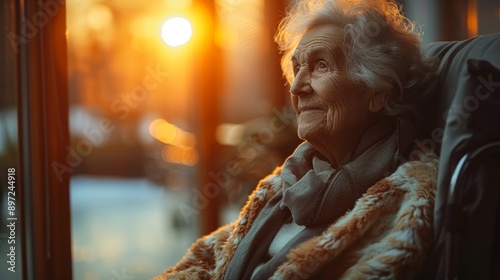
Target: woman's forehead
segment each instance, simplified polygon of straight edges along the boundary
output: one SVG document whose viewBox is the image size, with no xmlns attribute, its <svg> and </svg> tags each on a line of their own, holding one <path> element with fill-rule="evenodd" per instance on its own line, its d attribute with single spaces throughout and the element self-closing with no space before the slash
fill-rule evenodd
<svg viewBox="0 0 500 280">
<path fill-rule="evenodd" d="M 310 54 L 310 52 L 316 52 L 320 51 L 334 52 L 339 46 L 342 41 L 343 37 L 342 29 L 336 26 L 332 25 L 321 25 L 311 29 L 304 34 L 296 48 L 293 56 L 295 57 L 303 55 Z"/>
</svg>

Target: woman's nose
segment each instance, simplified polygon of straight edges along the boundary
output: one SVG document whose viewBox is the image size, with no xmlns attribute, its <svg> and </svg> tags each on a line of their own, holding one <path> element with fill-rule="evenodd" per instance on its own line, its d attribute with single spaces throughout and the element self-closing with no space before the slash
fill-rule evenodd
<svg viewBox="0 0 500 280">
<path fill-rule="evenodd" d="M 301 69 L 297 73 L 291 86 L 290 92 L 294 95 L 300 95 L 312 93 L 312 88 L 310 84 L 310 76 L 307 70 L 305 69 Z"/>
</svg>

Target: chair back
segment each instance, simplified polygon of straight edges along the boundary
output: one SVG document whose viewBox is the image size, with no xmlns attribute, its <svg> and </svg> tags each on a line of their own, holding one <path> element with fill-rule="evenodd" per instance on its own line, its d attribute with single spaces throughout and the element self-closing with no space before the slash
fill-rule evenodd
<svg viewBox="0 0 500 280">
<path fill-rule="evenodd" d="M 439 58 L 438 81 L 432 92 L 430 101 L 424 105 L 428 113 L 422 129 L 419 133 L 423 147 L 440 154 L 440 161 L 434 220 L 435 241 L 424 278 L 431 279 L 474 279 L 500 279 L 500 104 L 500 34 L 492 34 L 456 42 L 440 42 L 429 45 L 426 49 L 426 54 Z"/>
</svg>

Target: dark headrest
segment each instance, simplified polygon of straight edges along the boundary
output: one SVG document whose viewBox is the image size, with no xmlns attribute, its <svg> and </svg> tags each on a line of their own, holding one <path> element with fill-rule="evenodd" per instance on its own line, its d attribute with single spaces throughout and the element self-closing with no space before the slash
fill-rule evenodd
<svg viewBox="0 0 500 280">
<path fill-rule="evenodd" d="M 439 154 L 441 147 L 445 124 L 449 109 L 453 101 L 460 89 L 459 87 L 468 87 L 459 81 L 468 75 L 468 61 L 471 59 L 478 61 L 489 61 L 495 68 L 500 68 L 500 34 L 492 34 L 477 37 L 463 41 L 451 42 L 440 42 L 431 44 L 424 49 L 427 56 L 434 56 L 439 59 L 438 80 L 431 94 L 431 99 L 422 107 L 426 115 L 422 129 L 419 133 L 419 138 L 422 139 L 420 144 L 423 148 L 434 151 Z M 466 111 L 472 109 L 467 103 L 463 109 Z M 464 112 L 465 115 L 470 112 Z"/>
</svg>

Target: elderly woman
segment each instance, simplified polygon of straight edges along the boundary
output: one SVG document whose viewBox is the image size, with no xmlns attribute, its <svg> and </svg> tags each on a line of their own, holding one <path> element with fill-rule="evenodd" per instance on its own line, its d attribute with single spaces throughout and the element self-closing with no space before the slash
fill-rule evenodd
<svg viewBox="0 0 500 280">
<path fill-rule="evenodd" d="M 415 140 L 416 108 L 433 79 L 434 64 L 422 56 L 419 44 L 420 36 L 413 29 L 412 23 L 401 14 L 396 3 L 384 0 L 318 0 L 300 2 L 283 21 L 276 38 L 283 53 L 282 68 L 291 86 L 291 100 L 297 115 L 298 135 L 305 140 L 286 161 L 282 167 L 260 182 L 236 221 L 198 240 L 180 262 L 156 279 L 164 279 L 351 279 L 407 279 L 413 276 L 425 258 L 432 238 L 432 217 L 437 168 L 436 156 L 421 153 L 412 146 Z"/>
</svg>

